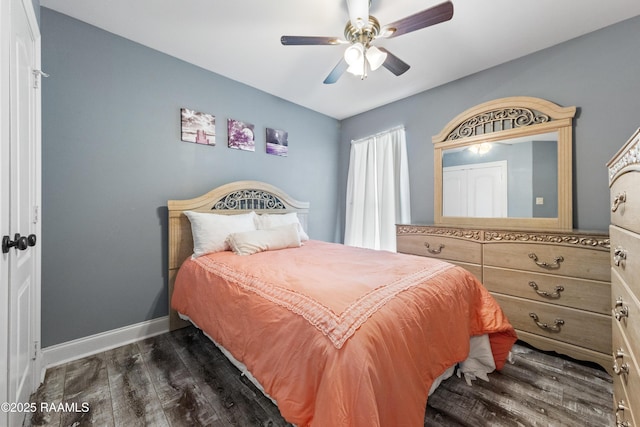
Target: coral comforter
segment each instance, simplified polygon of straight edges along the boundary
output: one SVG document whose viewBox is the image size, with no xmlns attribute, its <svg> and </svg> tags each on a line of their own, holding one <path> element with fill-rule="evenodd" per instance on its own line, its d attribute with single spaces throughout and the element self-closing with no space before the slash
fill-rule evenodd
<svg viewBox="0 0 640 427">
<path fill-rule="evenodd" d="M 517 336 L 495 301 L 481 284 L 466 270 L 435 259 L 357 248 L 309 240 L 300 248 L 264 252 L 241 257 L 231 252 L 220 252 L 186 260 L 177 276 L 172 299 L 172 307 L 190 319 L 246 366 L 277 404 L 284 418 L 299 426 L 362 427 L 385 426 L 422 426 L 428 394 L 433 381 L 449 367 L 467 358 L 470 336 L 488 334 L 497 369 L 501 368 Z"/>
</svg>

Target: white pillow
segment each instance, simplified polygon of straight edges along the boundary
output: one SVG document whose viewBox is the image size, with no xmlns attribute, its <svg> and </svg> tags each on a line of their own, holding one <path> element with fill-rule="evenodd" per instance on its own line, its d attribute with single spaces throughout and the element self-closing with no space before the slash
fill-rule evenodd
<svg viewBox="0 0 640 427">
<path fill-rule="evenodd" d="M 256 212 L 234 215 L 225 215 L 188 211 L 184 211 L 185 215 L 187 216 L 191 223 L 192 234 L 194 243 L 194 258 L 209 253 L 230 250 L 229 246 L 226 242 L 227 237 L 233 233 L 254 230 L 256 229 L 255 220 Z"/>
<path fill-rule="evenodd" d="M 239 255 L 249 255 L 264 251 L 300 247 L 301 243 L 296 223 L 287 225 L 266 229 L 234 233 L 228 236 L 227 241 L 232 251 Z"/>
<path fill-rule="evenodd" d="M 296 212 L 291 212 L 284 214 L 261 214 L 255 216 L 257 230 L 267 229 L 290 224 L 297 224 L 301 242 L 309 240 L 309 237 L 301 225 Z"/>
</svg>

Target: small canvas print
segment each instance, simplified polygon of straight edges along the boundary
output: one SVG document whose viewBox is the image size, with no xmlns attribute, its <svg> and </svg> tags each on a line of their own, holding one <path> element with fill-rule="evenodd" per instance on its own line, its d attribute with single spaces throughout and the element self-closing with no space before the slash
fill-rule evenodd
<svg viewBox="0 0 640 427">
<path fill-rule="evenodd" d="M 269 154 L 281 156 L 288 156 L 288 132 L 282 130 L 267 128 L 266 131 L 266 152 Z"/>
<path fill-rule="evenodd" d="M 185 108 L 181 108 L 181 129 L 182 127 L 181 137 L 182 141 L 215 146 L 215 116 Z"/>
<path fill-rule="evenodd" d="M 254 125 L 233 119 L 228 119 L 228 144 L 229 148 L 239 149 L 246 151 L 255 151 L 255 142 Z"/>
</svg>

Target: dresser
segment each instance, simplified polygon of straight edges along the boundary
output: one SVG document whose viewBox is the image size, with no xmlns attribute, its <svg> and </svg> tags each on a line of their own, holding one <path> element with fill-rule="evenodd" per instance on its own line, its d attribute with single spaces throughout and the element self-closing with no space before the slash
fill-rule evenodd
<svg viewBox="0 0 640 427">
<path fill-rule="evenodd" d="M 577 231 L 559 232 L 488 229 L 475 229 L 429 225 L 397 225 L 397 252 L 443 259 L 466 268 L 481 281 L 499 303 L 517 332 L 519 339 L 543 350 L 554 351 L 577 359 L 595 362 L 611 372 L 611 277 L 609 256 L 610 248 L 609 237 L 606 233 Z"/>
<path fill-rule="evenodd" d="M 613 341 L 612 345 L 612 364 L 614 372 L 614 404 L 617 426 L 640 426 L 640 199 L 640 128 L 613 158 L 608 164 L 609 182 L 611 193 L 611 255 L 610 259 L 612 284 L 611 309 L 614 318 L 612 328 Z"/>
</svg>

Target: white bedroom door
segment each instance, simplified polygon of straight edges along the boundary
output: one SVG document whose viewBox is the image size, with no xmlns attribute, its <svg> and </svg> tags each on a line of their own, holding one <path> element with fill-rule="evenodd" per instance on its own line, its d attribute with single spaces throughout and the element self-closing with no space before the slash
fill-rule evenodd
<svg viewBox="0 0 640 427">
<path fill-rule="evenodd" d="M 2 74 L 3 102 L 2 123 L 3 129 L 1 175 L 4 182 L 2 186 L 2 204 L 9 207 L 2 210 L 2 281 L 6 283 L 7 291 L 2 298 L 4 314 L 0 323 L 6 343 L 7 382 L 4 402 L 13 403 L 27 402 L 39 379 L 37 357 L 39 353 L 40 317 L 40 253 L 38 239 L 40 235 L 39 209 L 41 196 L 40 127 L 40 35 L 31 0 L 10 0 L 10 11 L 9 34 L 3 30 L 3 58 L 8 53 L 9 75 Z M 20 425 L 24 414 L 8 412 L 7 425 Z M 5 1 L 3 15 L 7 12 Z"/>
</svg>

